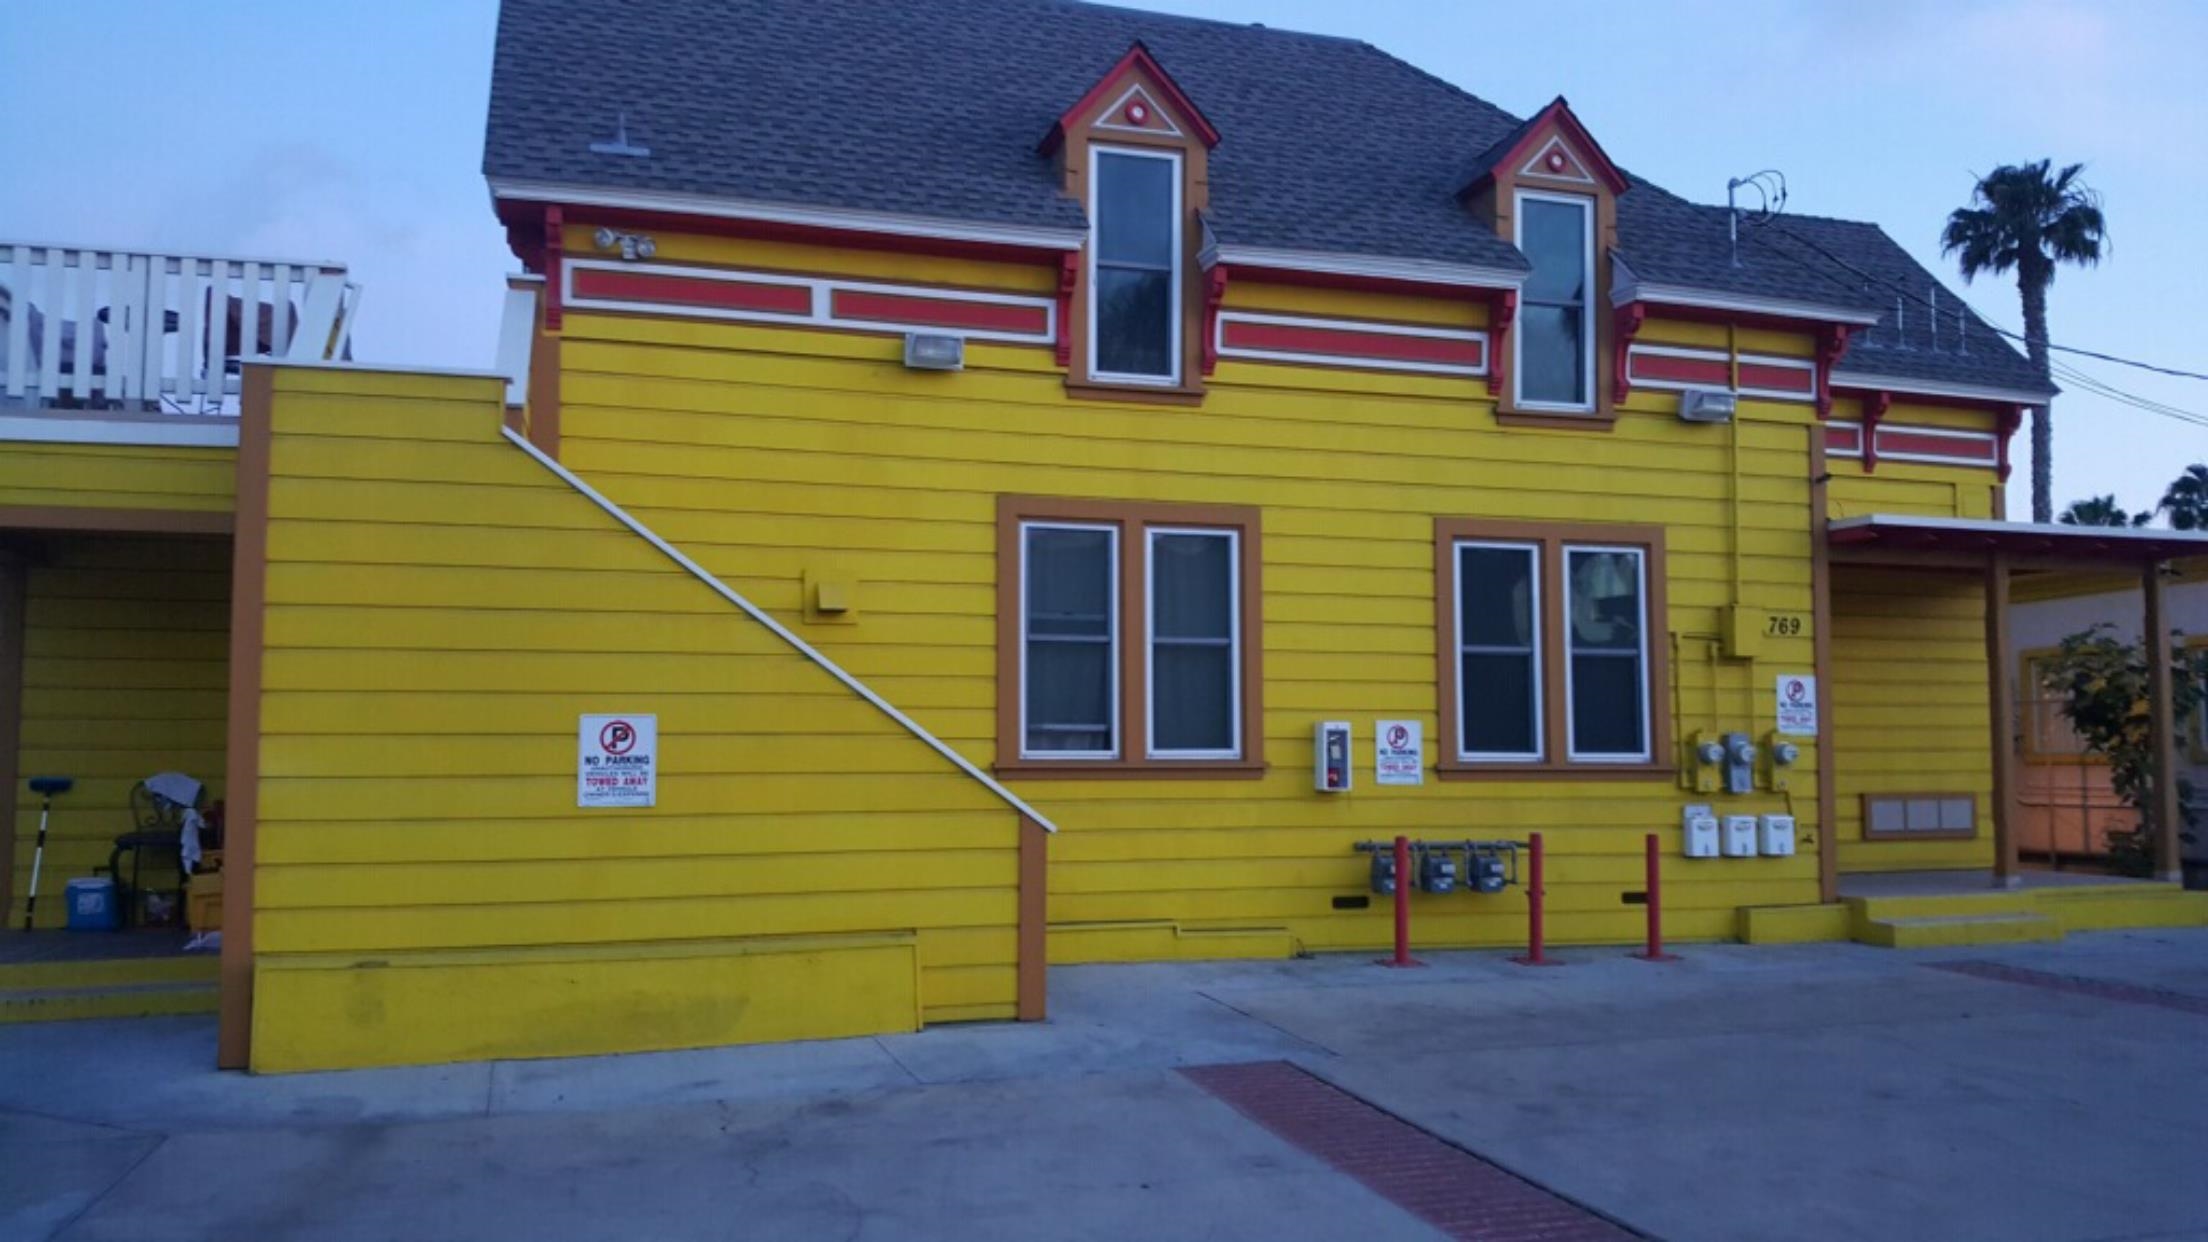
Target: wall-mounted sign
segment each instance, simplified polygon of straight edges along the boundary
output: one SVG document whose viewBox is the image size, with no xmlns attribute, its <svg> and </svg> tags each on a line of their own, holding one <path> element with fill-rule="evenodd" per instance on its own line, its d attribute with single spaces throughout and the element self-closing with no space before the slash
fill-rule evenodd
<svg viewBox="0 0 2208 1242">
<path fill-rule="evenodd" d="M 1382 720 L 1377 722 L 1375 739 L 1376 783 L 1382 785 L 1421 785 L 1423 780 L 1422 725 L 1416 720 Z"/>
<path fill-rule="evenodd" d="M 653 807 L 656 801 L 656 714 L 594 715 L 580 716 L 577 800 L 578 807 Z"/>
<path fill-rule="evenodd" d="M 1777 732 L 1784 734 L 1815 736 L 1818 731 L 1816 678 L 1808 675 L 1780 675 L 1777 679 Z"/>
</svg>

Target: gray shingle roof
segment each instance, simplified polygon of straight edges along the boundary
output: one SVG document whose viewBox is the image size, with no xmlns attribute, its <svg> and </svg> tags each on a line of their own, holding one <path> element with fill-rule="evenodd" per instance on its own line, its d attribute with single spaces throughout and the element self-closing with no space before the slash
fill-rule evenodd
<svg viewBox="0 0 2208 1242">
<path fill-rule="evenodd" d="M 1521 125 L 1519 119 L 1363 42 L 1058 0 L 962 0 L 954 5 L 872 0 L 504 0 L 501 8 L 483 167 L 493 179 L 695 194 L 777 204 L 876 211 L 978 223 L 1080 229 L 1086 222 L 1035 148 L 1058 116 L 1139 40 L 1223 135 L 1211 158 L 1210 233 L 1224 244 L 1425 260 L 1522 271 L 1527 264 L 1513 245 L 1474 223 L 1456 197 L 1477 160 Z M 1793 255 L 1761 238 L 1744 248 L 1745 268 L 1730 266 L 1722 209 L 1697 207 L 1639 180 L 1620 200 L 1620 253 L 1645 281 L 1891 312 L 1892 298 L 1813 253 Z M 1874 272 L 1922 290 L 1935 282 L 1874 227 L 1785 217 Z M 1971 339 L 1971 356 L 1893 349 L 1895 373 L 1974 383 L 2013 367 L 2029 383 L 2023 360 L 1989 334 Z M 592 153 L 625 115 L 629 140 L 651 150 L 648 159 Z"/>
</svg>

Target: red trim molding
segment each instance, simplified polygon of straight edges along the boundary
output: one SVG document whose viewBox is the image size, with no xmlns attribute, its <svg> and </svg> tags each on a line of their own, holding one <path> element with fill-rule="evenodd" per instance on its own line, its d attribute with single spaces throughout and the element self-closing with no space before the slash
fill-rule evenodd
<svg viewBox="0 0 2208 1242">
<path fill-rule="evenodd" d="M 1881 391 L 1867 394 L 1863 401 L 1863 416 L 1862 423 L 1865 434 L 1862 455 L 1865 473 L 1875 473 L 1878 459 L 1879 439 L 1879 427 L 1891 405 L 1891 393 Z"/>
<path fill-rule="evenodd" d="M 855 281 L 841 278 L 715 268 L 658 266 L 643 268 L 611 260 L 577 259 L 563 263 L 566 301 L 573 309 L 696 317 L 877 332 L 943 331 L 974 339 L 1010 344 L 1051 345 L 1061 342 L 1061 318 L 1052 299 L 1018 293 Z"/>
<path fill-rule="evenodd" d="M 1615 352 L 1613 362 L 1613 404 L 1621 405 L 1631 396 L 1631 383 L 1629 355 L 1633 340 L 1645 322 L 1647 313 L 1645 303 L 1634 301 L 1614 308 L 1613 341 Z"/>
<path fill-rule="evenodd" d="M 1815 382 L 1815 405 L 1817 418 L 1830 418 L 1832 395 L 1831 375 L 1836 364 L 1845 353 L 1851 329 L 1847 325 L 1833 324 L 1821 324 L 1816 327 Z"/>
<path fill-rule="evenodd" d="M 1485 376 L 1489 362 L 1486 332 L 1396 323 L 1226 311 L 1219 315 L 1214 342 L 1218 356 L 1267 362 L 1285 362 L 1451 375 Z"/>
<path fill-rule="evenodd" d="M 1509 356 L 1508 349 L 1508 336 L 1513 325 L 1518 304 L 1518 291 L 1514 289 L 1493 290 L 1489 299 L 1491 352 L 1488 370 L 1488 387 L 1491 395 L 1499 396 L 1503 393 Z"/>
<path fill-rule="evenodd" d="M 1137 40 L 1115 65 L 1057 119 L 1037 148 L 1042 155 L 1053 155 L 1063 143 L 1067 133 L 1075 128 L 1109 94 L 1130 83 L 1138 71 L 1155 84 L 1167 105 L 1186 122 L 1207 149 L 1218 146 L 1220 135 L 1186 94 L 1155 60 L 1141 42 Z"/>
<path fill-rule="evenodd" d="M 1056 296 L 1057 328 L 1054 345 L 1055 363 L 1062 368 L 1070 368 L 1072 343 L 1072 300 L 1078 284 L 1082 263 L 1080 253 L 1067 253 L 1061 257 L 1059 280 Z"/>
<path fill-rule="evenodd" d="M 1221 308 L 1230 277 L 1228 268 L 1224 265 L 1215 265 L 1205 273 L 1201 349 L 1201 373 L 1208 377 L 1215 372 L 1220 353 L 1219 347 L 1221 330 L 1220 323 Z"/>
<path fill-rule="evenodd" d="M 561 328 L 563 313 L 564 212 L 560 206 L 546 206 L 543 224 L 542 261 L 546 282 L 546 299 L 544 313 L 545 330 L 556 332 Z"/>
<path fill-rule="evenodd" d="M 1825 423 L 1825 451 L 1833 458 L 1862 458 L 1867 473 L 1873 472 L 1880 461 L 1995 469 L 2006 467 L 2007 437 L 1991 432 L 1884 422 L 1885 408 L 1866 403 L 1866 413 L 1877 415 L 1866 423 L 1830 420 Z"/>
<path fill-rule="evenodd" d="M 1805 360 L 1761 354 L 1740 354 L 1736 384 L 1734 357 L 1728 351 L 1649 344 L 1632 344 L 1624 350 L 1617 387 L 1622 391 L 1632 385 L 1662 389 L 1715 388 L 1764 399 L 1806 402 L 1814 399 L 1817 385 L 1816 364 Z"/>
</svg>

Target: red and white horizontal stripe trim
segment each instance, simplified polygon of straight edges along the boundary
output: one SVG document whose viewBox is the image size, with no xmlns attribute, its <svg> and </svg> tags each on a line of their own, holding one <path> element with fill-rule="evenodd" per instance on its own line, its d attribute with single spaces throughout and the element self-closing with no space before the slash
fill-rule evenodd
<svg viewBox="0 0 2208 1242">
<path fill-rule="evenodd" d="M 1883 423 L 1876 428 L 1876 459 L 1882 461 L 1995 468 L 2000 465 L 2000 438 L 1994 433 L 1948 428 Z M 1835 420 L 1825 424 L 1827 453 L 1833 457 L 1863 458 L 1863 425 Z"/>
<path fill-rule="evenodd" d="M 1488 337 L 1484 331 L 1361 320 L 1348 320 L 1221 310 L 1216 327 L 1216 348 L 1220 357 L 1279 362 L 1452 375 L 1483 376 L 1489 372 Z"/>
<path fill-rule="evenodd" d="M 1817 385 L 1816 365 L 1811 360 L 1743 353 L 1739 359 L 1739 388 L 1733 389 L 1732 359 L 1726 351 L 1635 343 L 1628 348 L 1627 379 L 1629 386 L 1678 391 L 1711 388 L 1736 391 L 1741 395 L 1768 399 L 1807 402 L 1815 400 Z"/>
<path fill-rule="evenodd" d="M 914 285 L 900 285 L 742 270 L 638 264 L 596 259 L 568 259 L 562 266 L 563 300 L 570 311 L 612 311 L 893 333 L 938 331 L 977 340 L 1049 346 L 1055 343 L 1057 307 L 1051 298 Z"/>
</svg>

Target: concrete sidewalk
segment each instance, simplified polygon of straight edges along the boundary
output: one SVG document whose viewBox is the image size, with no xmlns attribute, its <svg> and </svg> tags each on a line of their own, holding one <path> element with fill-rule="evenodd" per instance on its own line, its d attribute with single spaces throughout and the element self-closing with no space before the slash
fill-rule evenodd
<svg viewBox="0 0 2208 1242">
<path fill-rule="evenodd" d="M 1689 946 L 1681 963 L 1643 964 L 1616 950 L 1577 950 L 1568 969 L 1528 970 L 1489 954 L 1435 954 L 1424 971 L 1381 971 L 1361 956 L 1290 961 L 1057 969 L 1048 1025 L 951 1027 L 900 1037 L 605 1058 L 257 1078 L 212 1072 L 212 1021 L 194 1018 L 0 1027 L 0 1238 L 1239 1238 L 1444 1236 L 1314 1151 L 1264 1128 L 1175 1071 L 1178 1067 L 1287 1060 L 1445 1139 L 1646 1233 L 1678 1239 L 2207 1239 L 2208 930 L 2079 935 L 2057 945 L 1916 955 L 1854 946 Z M 1931 968 L 1959 957 L 2015 969 L 1996 977 Z"/>
</svg>

